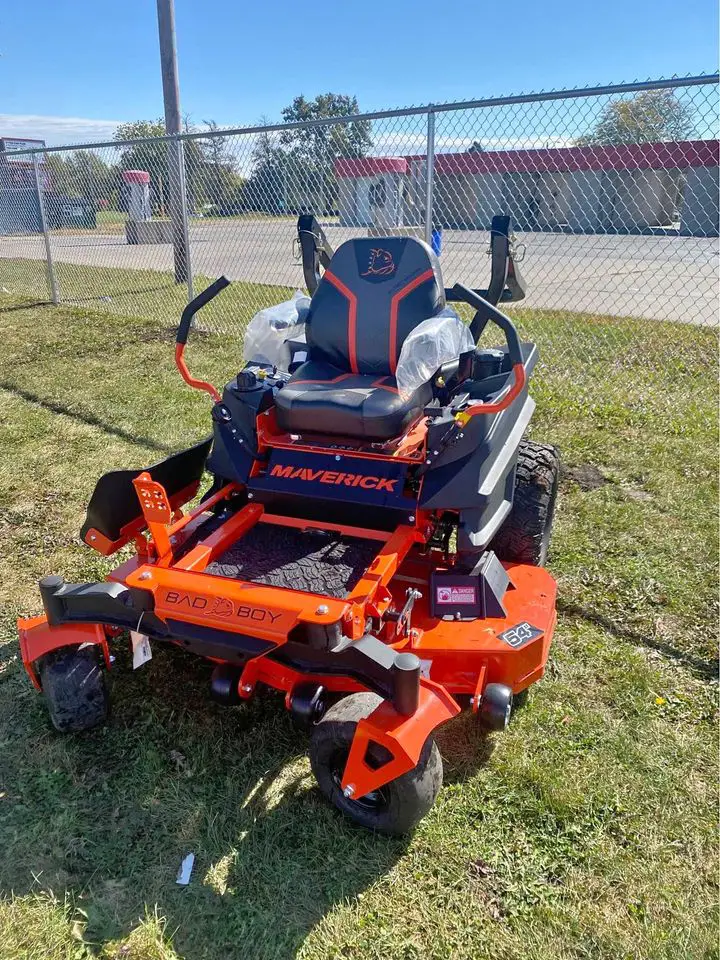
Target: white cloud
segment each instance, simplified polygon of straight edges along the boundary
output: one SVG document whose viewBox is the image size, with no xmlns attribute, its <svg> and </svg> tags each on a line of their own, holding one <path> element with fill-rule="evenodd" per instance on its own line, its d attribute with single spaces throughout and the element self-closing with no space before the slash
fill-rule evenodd
<svg viewBox="0 0 720 960">
<path fill-rule="evenodd" d="M 533 149 L 547 147 L 553 148 L 571 146 L 573 142 L 571 138 L 559 136 L 529 137 L 510 137 L 506 138 L 490 137 L 471 137 L 449 136 L 440 134 L 436 136 L 435 146 L 436 152 L 465 152 L 477 139 L 485 150 L 506 150 Z M 373 153 L 380 155 L 403 155 L 415 153 L 424 154 L 427 136 L 423 133 L 388 132 L 373 136 Z"/>
<path fill-rule="evenodd" d="M 0 114 L 0 137 L 44 140 L 48 146 L 60 146 L 111 140 L 121 120 L 25 114 Z M 390 130 L 384 129 L 372 134 L 373 144 L 371 153 L 377 156 L 390 156 L 421 155 L 425 153 L 426 136 L 424 131 Z M 531 137 L 477 137 L 485 150 L 509 150 L 571 146 L 572 139 L 560 136 Z M 236 140 L 231 138 L 227 146 L 235 154 L 239 171 L 246 176 L 251 172 L 253 148 L 257 138 L 250 136 Z M 476 138 L 471 136 L 460 136 L 438 132 L 435 145 L 437 153 L 461 153 L 468 150 Z"/>
<path fill-rule="evenodd" d="M 36 139 L 45 140 L 48 146 L 55 146 L 87 142 L 99 142 L 111 139 L 118 124 L 124 121 L 57 116 L 0 114 L 0 137 Z"/>
</svg>

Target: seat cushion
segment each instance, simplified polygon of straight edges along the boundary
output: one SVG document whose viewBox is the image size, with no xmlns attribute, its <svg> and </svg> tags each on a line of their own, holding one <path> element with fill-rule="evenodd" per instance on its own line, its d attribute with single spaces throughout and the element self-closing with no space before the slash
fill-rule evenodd
<svg viewBox="0 0 720 960">
<path fill-rule="evenodd" d="M 388 440 L 400 436 L 410 424 L 420 416 L 423 408 L 433 398 L 430 385 L 424 385 L 407 400 L 400 397 L 393 377 L 349 373 L 323 361 L 308 361 L 298 368 L 288 383 L 277 393 L 275 400 L 279 427 L 286 432 L 300 434 L 313 433 L 376 441 Z"/>
</svg>

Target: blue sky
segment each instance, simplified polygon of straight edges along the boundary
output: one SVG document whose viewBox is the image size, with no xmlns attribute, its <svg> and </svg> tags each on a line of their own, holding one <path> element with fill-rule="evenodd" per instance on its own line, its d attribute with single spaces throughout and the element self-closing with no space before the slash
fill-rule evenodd
<svg viewBox="0 0 720 960">
<path fill-rule="evenodd" d="M 337 0 L 315 5 L 286 0 L 247 4 L 236 0 L 175 0 L 182 108 L 197 123 L 212 118 L 222 125 L 249 125 L 264 117 L 279 121 L 281 109 L 300 93 L 310 97 L 329 90 L 357 95 L 363 110 L 554 88 L 714 71 L 718 60 L 718 16 L 716 0 L 515 0 L 485 4 L 471 0 L 395 0 L 389 3 L 350 3 Z M 41 137 L 51 144 L 108 138 L 118 121 L 157 118 L 162 112 L 155 0 L 33 0 L 32 4 L 5 3 L 0 17 L 0 136 Z"/>
</svg>

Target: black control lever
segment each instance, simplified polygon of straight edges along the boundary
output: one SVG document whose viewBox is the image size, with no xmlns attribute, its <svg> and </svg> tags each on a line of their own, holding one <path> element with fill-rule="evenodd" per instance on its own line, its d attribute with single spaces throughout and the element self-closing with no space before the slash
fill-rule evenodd
<svg viewBox="0 0 720 960">
<path fill-rule="evenodd" d="M 312 214 L 302 214 L 298 219 L 297 226 L 298 240 L 300 248 L 305 283 L 311 297 L 316 290 L 322 275 L 319 268 L 327 269 L 333 255 L 333 251 L 321 226 Z"/>
</svg>

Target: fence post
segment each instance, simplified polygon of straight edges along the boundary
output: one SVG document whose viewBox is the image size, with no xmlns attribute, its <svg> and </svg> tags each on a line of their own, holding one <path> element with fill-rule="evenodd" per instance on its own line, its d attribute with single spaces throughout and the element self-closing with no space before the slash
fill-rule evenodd
<svg viewBox="0 0 720 960">
<path fill-rule="evenodd" d="M 426 171 L 425 223 L 425 240 L 428 245 L 432 245 L 434 186 L 435 144 L 435 112 L 429 108 L 427 119 Z"/>
<path fill-rule="evenodd" d="M 182 231 L 182 242 L 184 253 L 184 264 L 187 284 L 188 302 L 192 300 L 194 296 L 193 276 L 189 230 L 184 145 L 182 140 L 175 139 L 173 142 L 176 154 L 178 181 L 178 210 Z"/>
<path fill-rule="evenodd" d="M 33 158 L 34 173 L 40 223 L 44 238 L 46 257 L 46 268 L 48 287 L 53 305 L 60 303 L 58 284 L 55 276 L 51 245 L 46 216 L 42 187 L 40 179 L 38 158 L 35 152 Z"/>
</svg>

